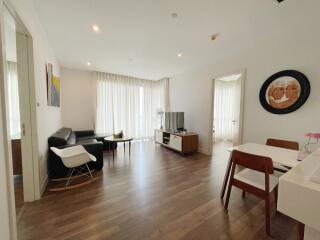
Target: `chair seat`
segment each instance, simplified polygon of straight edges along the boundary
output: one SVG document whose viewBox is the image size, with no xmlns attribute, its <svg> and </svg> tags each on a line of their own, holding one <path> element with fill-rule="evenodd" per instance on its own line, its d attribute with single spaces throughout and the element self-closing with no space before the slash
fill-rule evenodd
<svg viewBox="0 0 320 240">
<path fill-rule="evenodd" d="M 256 187 L 262 190 L 265 190 L 265 174 L 260 172 L 249 169 L 244 169 L 235 175 L 234 178 L 240 181 L 244 182 L 248 184 Z M 269 176 L 269 188 L 270 192 L 276 187 L 278 183 L 278 179 L 276 176 L 270 175 Z"/>
</svg>

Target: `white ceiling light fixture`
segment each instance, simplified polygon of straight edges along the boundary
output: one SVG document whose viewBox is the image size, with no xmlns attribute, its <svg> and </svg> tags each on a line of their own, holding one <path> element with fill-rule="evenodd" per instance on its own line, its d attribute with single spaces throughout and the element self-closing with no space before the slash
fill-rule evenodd
<svg viewBox="0 0 320 240">
<path fill-rule="evenodd" d="M 99 32 L 100 30 L 99 25 L 98 27 L 95 23 L 93 26 L 92 24 L 92 30 L 95 32 Z"/>
<path fill-rule="evenodd" d="M 91 62 L 87 62 L 87 66 L 91 66 L 92 65 Z"/>
<path fill-rule="evenodd" d="M 178 53 L 177 56 L 178 58 L 182 58 L 183 54 L 182 56 L 182 53 Z"/>
</svg>

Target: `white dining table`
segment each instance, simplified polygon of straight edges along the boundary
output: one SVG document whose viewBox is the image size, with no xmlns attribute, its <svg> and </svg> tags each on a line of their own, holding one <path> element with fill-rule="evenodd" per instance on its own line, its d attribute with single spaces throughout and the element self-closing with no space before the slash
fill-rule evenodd
<svg viewBox="0 0 320 240">
<path fill-rule="evenodd" d="M 234 150 L 236 150 L 247 153 L 262 156 L 270 157 L 272 160 L 274 164 L 278 164 L 289 169 L 290 169 L 296 166 L 301 162 L 299 161 L 298 160 L 298 154 L 299 152 L 295 150 L 287 149 L 260 144 L 252 143 L 247 143 L 245 144 L 236 146 L 228 148 L 228 150 L 230 153 Z M 221 198 L 223 198 L 225 193 L 226 188 L 229 180 L 231 168 L 231 153 L 230 156 L 225 175 L 220 195 Z"/>
<path fill-rule="evenodd" d="M 320 173 L 320 149 L 317 149 L 305 159 L 297 166 L 279 178 L 279 184 L 278 203 L 277 207 L 278 211 L 292 218 L 305 225 L 304 238 L 306 240 L 316 240 L 320 239 L 320 210 L 319 206 L 320 200 L 320 183 L 319 179 Z"/>
</svg>

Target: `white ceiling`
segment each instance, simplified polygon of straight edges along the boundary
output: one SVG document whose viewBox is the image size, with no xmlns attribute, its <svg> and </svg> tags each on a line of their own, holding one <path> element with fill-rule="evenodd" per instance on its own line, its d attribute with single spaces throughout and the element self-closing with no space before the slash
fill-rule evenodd
<svg viewBox="0 0 320 240">
<path fill-rule="evenodd" d="M 71 68 L 95 70 L 152 79 L 159 79 L 163 77 L 170 76 L 210 63 L 225 55 L 237 52 L 263 41 L 272 40 L 273 35 L 284 34 L 288 31 L 296 31 L 299 35 L 299 28 L 307 27 L 307 23 L 313 22 L 320 8 L 319 0 L 286 0 L 280 4 L 273 0 L 53 0 L 34 0 L 41 21 L 61 65 Z M 93 33 L 91 27 L 94 23 L 100 27 L 100 33 Z M 210 41 L 210 36 L 216 33 L 220 34 L 215 42 Z M 179 18 L 171 19 L 171 13 L 177 13 Z M 184 54 L 181 59 L 176 58 L 178 53 Z M 91 62 L 93 66 L 86 66 L 87 61 Z M 319 18 L 315 19 L 319 24 Z"/>
</svg>

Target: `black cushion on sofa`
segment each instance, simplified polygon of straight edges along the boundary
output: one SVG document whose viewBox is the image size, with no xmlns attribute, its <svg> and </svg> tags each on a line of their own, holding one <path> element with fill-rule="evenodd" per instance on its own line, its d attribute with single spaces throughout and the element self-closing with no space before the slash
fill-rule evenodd
<svg viewBox="0 0 320 240">
<path fill-rule="evenodd" d="M 82 131 L 74 131 L 75 134 L 77 138 L 89 136 L 91 136 L 95 135 L 94 130 L 86 130 Z"/>
<path fill-rule="evenodd" d="M 71 132 L 71 133 L 68 140 L 67 139 L 67 144 L 70 145 L 76 144 L 77 141 L 76 136 L 74 132 Z"/>
<path fill-rule="evenodd" d="M 48 140 L 48 143 L 50 147 L 53 146 L 57 146 L 66 145 L 71 133 L 72 133 L 72 129 L 70 128 L 62 128 L 60 129 L 52 135 L 50 137 Z"/>
<path fill-rule="evenodd" d="M 95 139 L 77 139 L 77 144 L 95 144 L 99 142 Z"/>
<path fill-rule="evenodd" d="M 87 136 L 77 137 L 77 142 L 90 140 L 95 139 L 96 139 L 95 136 L 96 135 L 91 135 L 93 136 Z"/>
</svg>

